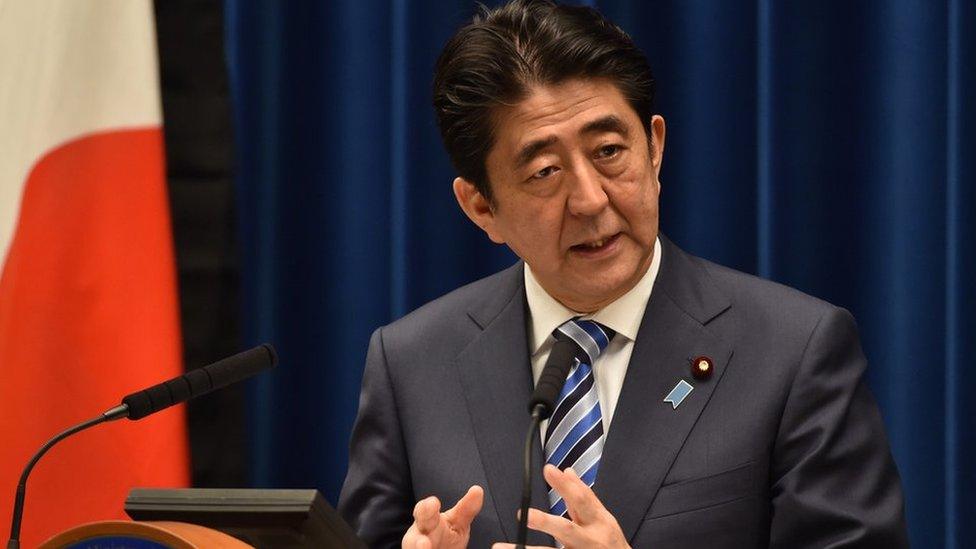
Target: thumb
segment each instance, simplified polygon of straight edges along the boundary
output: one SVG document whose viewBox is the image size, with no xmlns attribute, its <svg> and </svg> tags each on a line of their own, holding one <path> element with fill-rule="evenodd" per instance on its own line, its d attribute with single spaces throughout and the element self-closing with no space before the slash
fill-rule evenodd
<svg viewBox="0 0 976 549">
<path fill-rule="evenodd" d="M 477 485 L 473 485 L 467 492 L 457 503 L 455 506 L 445 513 L 447 519 L 456 527 L 466 528 L 482 508 L 484 493 L 482 488 Z"/>
</svg>

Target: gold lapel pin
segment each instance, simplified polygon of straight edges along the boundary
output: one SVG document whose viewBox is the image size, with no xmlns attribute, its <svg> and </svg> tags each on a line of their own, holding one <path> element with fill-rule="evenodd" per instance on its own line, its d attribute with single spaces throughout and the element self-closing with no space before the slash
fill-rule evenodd
<svg viewBox="0 0 976 549">
<path fill-rule="evenodd" d="M 700 380 L 706 380 L 712 375 L 714 368 L 712 359 L 706 356 L 700 356 L 693 359 L 691 363 L 691 373 L 694 378 Z"/>
</svg>

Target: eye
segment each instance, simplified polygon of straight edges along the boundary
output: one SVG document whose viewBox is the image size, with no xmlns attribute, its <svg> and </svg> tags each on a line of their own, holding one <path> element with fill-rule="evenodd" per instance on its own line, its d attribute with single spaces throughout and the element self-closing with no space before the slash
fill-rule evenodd
<svg viewBox="0 0 976 549">
<path fill-rule="evenodd" d="M 601 146 L 597 151 L 597 157 L 606 159 L 608 158 L 612 158 L 618 155 L 623 148 L 621 145 L 614 144 L 610 144 Z"/>
<path fill-rule="evenodd" d="M 532 176 L 533 179 L 543 179 L 548 177 L 555 173 L 559 169 L 554 166 L 548 166 L 534 173 Z"/>
</svg>

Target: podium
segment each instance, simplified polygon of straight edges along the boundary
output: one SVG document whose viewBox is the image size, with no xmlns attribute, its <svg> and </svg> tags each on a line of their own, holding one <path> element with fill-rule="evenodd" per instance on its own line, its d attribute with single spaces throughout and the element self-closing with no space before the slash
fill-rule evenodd
<svg viewBox="0 0 976 549">
<path fill-rule="evenodd" d="M 204 547 L 218 549 L 269 548 L 280 549 L 328 548 L 366 548 L 351 528 L 325 500 L 317 490 L 203 489 L 149 489 L 137 488 L 130 491 L 125 504 L 125 511 L 134 521 L 102 521 L 74 527 L 51 538 L 41 545 L 44 549 L 93 549 L 110 547 L 116 549 L 187 549 Z"/>
<path fill-rule="evenodd" d="M 222 532 L 194 524 L 171 522 L 100 521 L 74 527 L 51 538 L 41 545 L 39 549 L 80 549 L 88 547 L 111 547 L 147 549 L 194 549 L 201 548 L 224 549 L 242 549 L 255 547 Z"/>
</svg>

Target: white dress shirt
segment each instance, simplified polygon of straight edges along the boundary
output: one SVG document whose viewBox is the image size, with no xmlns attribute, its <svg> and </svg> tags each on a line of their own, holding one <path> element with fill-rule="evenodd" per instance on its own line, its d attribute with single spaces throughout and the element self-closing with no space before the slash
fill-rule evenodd
<svg viewBox="0 0 976 549">
<path fill-rule="evenodd" d="M 616 335 L 607 348 L 591 366 L 600 402 L 604 432 L 608 433 L 615 408 L 626 374 L 635 341 L 661 262 L 661 245 L 658 238 L 654 246 L 652 263 L 640 281 L 624 295 L 593 314 L 582 315 L 566 307 L 548 294 L 535 277 L 527 263 L 524 269 L 525 287 L 529 311 L 528 342 L 534 383 L 537 383 L 555 340 L 552 333 L 558 326 L 570 319 L 579 316 L 599 323 L 615 331 Z M 542 422 L 541 430 L 545 432 L 547 422 Z"/>
</svg>

